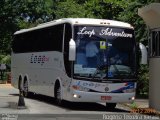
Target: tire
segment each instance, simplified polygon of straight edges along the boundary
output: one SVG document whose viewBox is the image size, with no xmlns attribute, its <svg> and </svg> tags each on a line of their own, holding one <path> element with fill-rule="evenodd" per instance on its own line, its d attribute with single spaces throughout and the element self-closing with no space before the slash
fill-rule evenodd
<svg viewBox="0 0 160 120">
<path fill-rule="evenodd" d="M 27 80 L 25 80 L 23 86 L 23 95 L 24 97 L 28 97 L 29 95 L 28 88 L 28 84 Z"/>
<path fill-rule="evenodd" d="M 106 103 L 106 110 L 114 110 L 116 106 L 116 103 Z"/>
<path fill-rule="evenodd" d="M 58 85 L 55 90 L 56 90 L 55 93 L 55 95 L 56 103 L 61 106 L 62 104 L 63 106 L 62 93 L 60 85 Z"/>
<path fill-rule="evenodd" d="M 23 78 L 19 77 L 18 86 L 19 91 L 22 91 L 23 90 L 22 83 L 22 79 Z"/>
</svg>

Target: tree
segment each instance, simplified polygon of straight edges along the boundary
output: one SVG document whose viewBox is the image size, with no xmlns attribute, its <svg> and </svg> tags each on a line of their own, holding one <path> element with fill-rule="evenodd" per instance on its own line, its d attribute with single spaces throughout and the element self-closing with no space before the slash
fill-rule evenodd
<svg viewBox="0 0 160 120">
<path fill-rule="evenodd" d="M 17 8 L 20 12 L 17 14 L 16 18 L 18 22 L 18 27 L 23 28 L 33 27 L 34 26 L 40 23 L 45 22 L 52 20 L 53 20 L 52 13 L 53 13 L 52 10 L 52 1 L 50 0 L 42 1 L 44 0 L 18 0 L 17 6 L 21 6 Z"/>
<path fill-rule="evenodd" d="M 117 0 L 88 0 L 85 4 L 85 9 L 91 12 L 91 10 L 96 18 L 109 19 L 116 19 L 117 17 L 120 13 L 121 12 L 123 11 L 126 6 L 126 1 L 124 0 L 119 1 Z"/>
<path fill-rule="evenodd" d="M 148 41 L 147 35 L 148 33 L 147 28 L 143 20 L 138 14 L 138 9 L 154 1 L 152 0 L 141 0 L 143 1 L 135 0 L 128 0 L 128 2 L 127 7 L 123 10 L 125 11 L 121 12 L 117 18 L 118 19 L 122 21 L 125 21 L 131 24 L 132 24 L 135 29 L 135 35 L 137 42 L 141 42 L 146 45 L 149 43 L 147 43 Z"/>
<path fill-rule="evenodd" d="M 93 17 L 93 15 L 90 11 L 90 13 L 86 12 L 86 11 L 83 5 L 82 4 L 78 4 L 76 1 L 72 0 L 66 0 L 65 2 L 63 1 L 64 2 L 59 2 L 55 8 L 55 13 L 56 19 L 65 18 L 80 18 L 89 17 Z"/>
<path fill-rule="evenodd" d="M 0 3 L 0 54 L 10 54 L 11 44 L 12 36 L 14 32 L 20 29 L 31 27 L 43 22 L 49 21 L 53 19 L 52 10 L 52 0 L 45 0 L 47 1 L 39 0 L 1 0 Z"/>
<path fill-rule="evenodd" d="M 16 23 L 14 19 L 15 17 L 15 12 L 13 10 L 12 6 L 11 1 L 9 1 L 1 0 L 0 3 L 0 53 L 10 53 L 10 42 L 13 31 L 15 31 L 16 27 Z"/>
</svg>

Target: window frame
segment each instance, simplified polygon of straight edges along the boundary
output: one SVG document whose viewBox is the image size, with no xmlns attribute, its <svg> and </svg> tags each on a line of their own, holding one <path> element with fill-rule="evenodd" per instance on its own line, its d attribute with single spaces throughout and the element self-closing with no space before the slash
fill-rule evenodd
<svg viewBox="0 0 160 120">
<path fill-rule="evenodd" d="M 160 57 L 160 29 L 155 29 L 157 30 L 151 30 L 150 34 L 151 36 L 149 40 L 149 44 L 150 48 L 149 46 L 150 51 L 149 49 L 150 54 L 149 52 L 150 57 Z"/>
</svg>

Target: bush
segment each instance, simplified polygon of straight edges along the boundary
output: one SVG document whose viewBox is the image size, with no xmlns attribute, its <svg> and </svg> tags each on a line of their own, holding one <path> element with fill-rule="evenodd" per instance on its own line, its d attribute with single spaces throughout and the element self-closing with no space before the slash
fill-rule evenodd
<svg viewBox="0 0 160 120">
<path fill-rule="evenodd" d="M 148 65 L 140 65 L 140 67 L 138 71 L 138 75 L 137 88 L 137 95 L 139 96 L 143 96 L 148 97 L 149 89 L 149 73 L 148 75 L 149 71 Z"/>
<path fill-rule="evenodd" d="M 11 63 L 11 56 L 9 55 L 0 55 L 0 64 L 6 64 L 7 70 L 8 71 L 10 71 L 11 67 L 10 69 Z"/>
<path fill-rule="evenodd" d="M 7 64 L 11 64 L 11 56 L 9 55 L 0 55 L 0 63 Z"/>
</svg>

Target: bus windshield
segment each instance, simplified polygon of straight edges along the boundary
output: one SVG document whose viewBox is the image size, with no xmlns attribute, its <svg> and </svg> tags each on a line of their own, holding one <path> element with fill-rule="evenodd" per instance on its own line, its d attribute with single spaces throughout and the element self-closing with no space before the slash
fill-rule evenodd
<svg viewBox="0 0 160 120">
<path fill-rule="evenodd" d="M 132 29 L 115 27 L 101 26 L 80 26 L 80 25 L 74 27 L 74 37 L 76 44 L 76 59 L 74 65 L 74 76 L 84 77 L 99 78 L 103 79 L 108 78 L 112 79 L 127 78 L 133 78 L 135 75 L 136 70 L 135 47 L 134 30 Z"/>
</svg>

